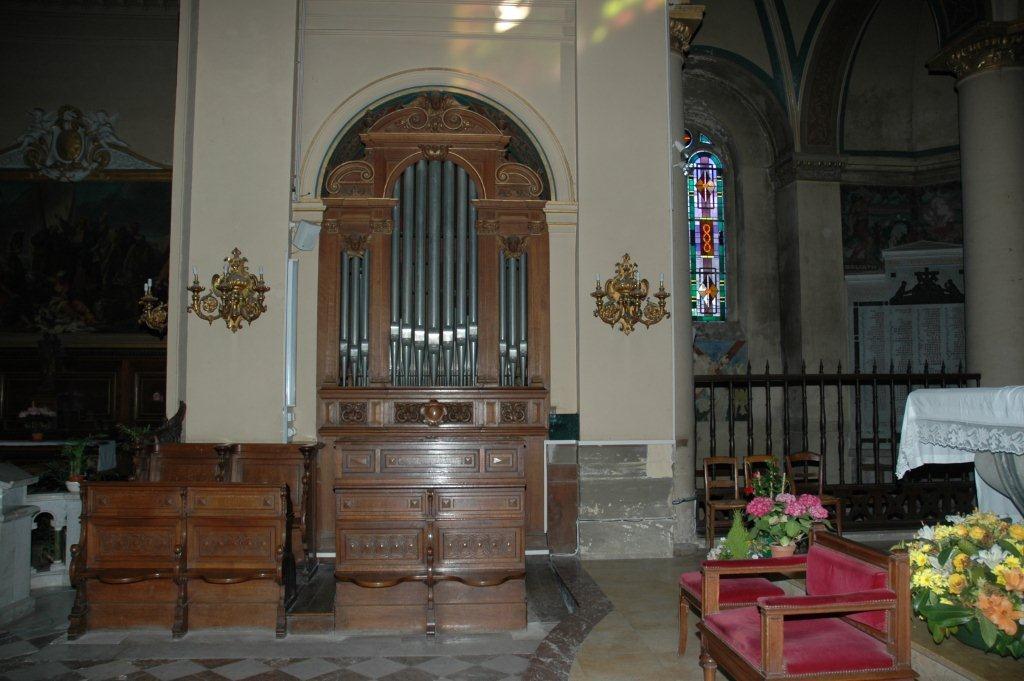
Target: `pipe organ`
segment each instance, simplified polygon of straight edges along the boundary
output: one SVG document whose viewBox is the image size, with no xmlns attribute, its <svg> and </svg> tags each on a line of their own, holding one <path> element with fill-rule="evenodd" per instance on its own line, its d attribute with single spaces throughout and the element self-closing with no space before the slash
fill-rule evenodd
<svg viewBox="0 0 1024 681">
<path fill-rule="evenodd" d="M 321 545 L 335 544 L 336 622 L 340 628 L 451 629 L 499 629 L 525 626 L 525 549 L 545 547 L 543 446 L 548 414 L 548 247 L 543 180 L 537 170 L 509 158 L 510 135 L 485 115 L 451 94 L 427 92 L 365 124 L 358 157 L 338 161 L 326 171 L 323 200 L 325 208 L 319 255 L 318 335 L 319 432 L 326 445 L 318 497 Z"/>
</svg>

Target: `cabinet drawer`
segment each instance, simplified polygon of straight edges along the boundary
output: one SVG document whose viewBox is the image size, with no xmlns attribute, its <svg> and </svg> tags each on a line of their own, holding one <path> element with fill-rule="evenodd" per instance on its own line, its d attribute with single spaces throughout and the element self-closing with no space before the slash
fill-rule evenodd
<svg viewBox="0 0 1024 681">
<path fill-rule="evenodd" d="M 375 451 L 372 449 L 346 449 L 342 451 L 341 460 L 341 473 L 372 473 L 375 469 L 374 463 L 375 457 Z"/>
<path fill-rule="evenodd" d="M 337 529 L 336 540 L 336 552 L 337 570 L 392 570 L 405 568 L 417 569 L 425 563 L 425 528 L 421 526 L 412 526 L 384 528 L 378 527 L 366 528 L 342 526 Z"/>
<path fill-rule="evenodd" d="M 441 490 L 437 491 L 436 512 L 437 518 L 473 518 L 477 517 L 498 518 L 519 518 L 523 517 L 524 497 L 524 490 L 515 488 L 491 489 Z"/>
<path fill-rule="evenodd" d="M 415 518 L 424 518 L 428 510 L 427 495 L 424 490 L 395 490 L 375 491 L 343 490 L 336 492 L 336 516 L 339 520 L 360 519 Z"/>
<path fill-rule="evenodd" d="M 173 485 L 141 485 L 137 484 L 120 486 L 116 484 L 107 484 L 100 486 L 90 486 L 86 493 L 88 512 L 94 516 L 106 516 L 119 517 L 134 516 L 133 511 L 137 511 L 140 516 L 178 516 L 181 512 L 183 500 L 181 487 Z"/>
<path fill-rule="evenodd" d="M 475 527 L 461 525 L 439 526 L 437 530 L 438 556 L 438 568 L 504 568 L 522 565 L 525 559 L 523 530 L 521 526 L 497 527 Z"/>
<path fill-rule="evenodd" d="M 479 472 L 479 450 L 471 449 L 433 451 L 386 449 L 381 451 L 381 472 L 395 474 L 416 474 L 455 475 Z"/>
<path fill-rule="evenodd" d="M 511 448 L 489 448 L 484 450 L 484 470 L 488 473 L 517 473 L 521 470 L 520 461 L 520 450 Z"/>
</svg>

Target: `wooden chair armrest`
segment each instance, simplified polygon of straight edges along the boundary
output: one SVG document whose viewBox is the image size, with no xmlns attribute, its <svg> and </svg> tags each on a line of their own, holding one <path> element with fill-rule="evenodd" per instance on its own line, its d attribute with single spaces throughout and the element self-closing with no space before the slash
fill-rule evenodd
<svg viewBox="0 0 1024 681">
<path fill-rule="evenodd" d="M 762 637 L 761 646 L 761 667 L 766 675 L 781 674 L 784 670 L 783 652 L 784 648 L 784 631 L 783 624 L 785 616 L 850 613 L 880 610 L 896 610 L 897 595 L 889 589 L 876 589 L 848 594 L 816 596 L 784 596 L 762 597 L 758 599 L 758 608 L 760 612 Z"/>
<path fill-rule="evenodd" d="M 800 615 L 851 613 L 880 610 L 895 610 L 897 602 L 897 594 L 889 589 L 874 589 L 850 594 L 765 596 L 758 599 L 757 605 L 763 616 L 767 614 L 780 617 Z"/>
<path fill-rule="evenodd" d="M 766 574 L 782 572 L 801 572 L 806 571 L 806 555 L 797 555 L 792 557 L 736 560 L 709 560 L 702 563 L 701 570 L 705 577 L 711 574 L 725 575 L 732 574 Z"/>
</svg>

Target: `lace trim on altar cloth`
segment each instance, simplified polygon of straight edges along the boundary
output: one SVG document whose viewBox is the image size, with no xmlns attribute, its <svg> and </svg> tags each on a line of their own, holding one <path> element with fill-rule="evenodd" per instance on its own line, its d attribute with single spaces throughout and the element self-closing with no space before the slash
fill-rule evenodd
<svg viewBox="0 0 1024 681">
<path fill-rule="evenodd" d="M 901 477 L 910 469 L 925 463 L 939 463 L 939 461 L 925 460 L 917 451 L 920 445 L 929 445 L 959 451 L 966 455 L 984 452 L 1024 455 L 1024 427 L 969 424 L 958 422 L 918 419 L 905 425 L 901 438 L 900 453 L 897 469 L 897 477 Z"/>
</svg>

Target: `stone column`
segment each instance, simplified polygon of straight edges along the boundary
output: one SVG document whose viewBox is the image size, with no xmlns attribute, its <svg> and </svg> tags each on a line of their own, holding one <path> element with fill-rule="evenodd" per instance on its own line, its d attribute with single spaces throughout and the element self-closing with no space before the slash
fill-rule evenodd
<svg viewBox="0 0 1024 681">
<path fill-rule="evenodd" d="M 945 48 L 928 66 L 934 70 L 951 73 L 957 78 L 964 219 L 966 343 L 968 370 L 981 373 L 982 386 L 1024 385 L 1024 346 L 1019 342 L 1024 333 L 1024 21 L 1011 22 L 989 22 L 981 24 Z"/>
<path fill-rule="evenodd" d="M 696 491 L 695 480 L 696 458 L 694 443 L 692 320 L 688 290 L 690 276 L 689 265 L 688 211 L 686 178 L 683 168 L 674 168 L 671 177 L 673 279 L 676 283 L 672 309 L 674 331 L 675 397 L 675 442 L 673 460 L 673 497 L 677 499 L 693 499 L 674 506 L 676 525 L 674 540 L 678 543 L 696 543 Z M 669 100 L 670 133 L 673 140 L 682 140 L 684 128 L 683 104 L 684 100 L 682 72 L 691 41 L 702 21 L 705 9 L 703 5 L 677 5 L 669 9 L 670 62 Z"/>
<path fill-rule="evenodd" d="M 957 78 L 963 199 L 964 229 L 966 343 L 968 370 L 981 373 L 982 386 L 1024 385 L 1024 346 L 1019 342 L 1024 333 L 1024 19 L 1013 22 L 983 22 L 943 49 L 928 65 L 932 70 L 949 73 Z M 1024 458 L 1006 455 L 978 454 L 976 462 L 979 507 L 1019 519 L 1024 511 Z M 988 486 L 1005 496 L 994 495 Z"/>
</svg>

